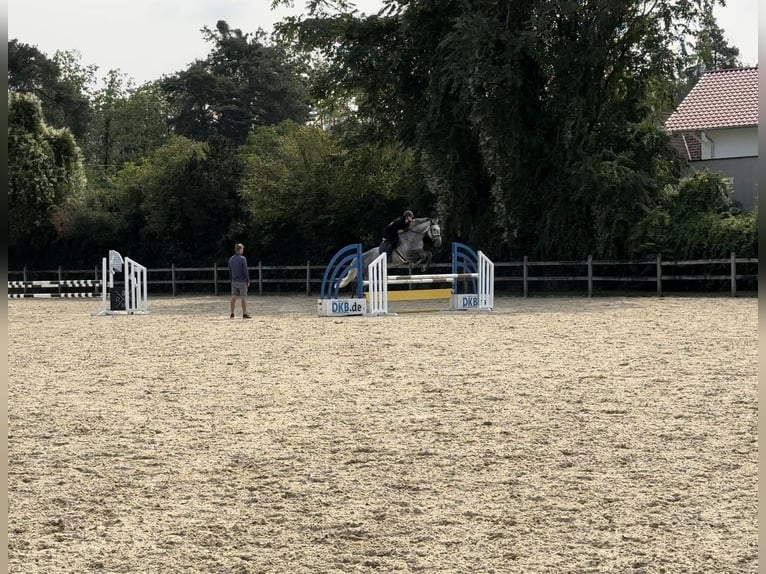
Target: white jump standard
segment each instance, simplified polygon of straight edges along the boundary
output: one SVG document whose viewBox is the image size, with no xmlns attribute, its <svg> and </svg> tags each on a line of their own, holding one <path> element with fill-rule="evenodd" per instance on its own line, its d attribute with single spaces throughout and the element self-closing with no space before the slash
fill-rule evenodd
<svg viewBox="0 0 766 574">
<path fill-rule="evenodd" d="M 148 289 L 147 268 L 127 257 L 123 258 L 118 251 L 110 250 L 108 260 L 106 257 L 102 258 L 102 309 L 92 314 L 98 316 L 117 314 L 148 314 L 148 298 L 147 293 Z M 122 271 L 124 266 L 124 291 L 114 291 L 114 274 Z M 106 288 L 112 289 L 110 293 Z"/>
<path fill-rule="evenodd" d="M 494 305 L 494 265 L 480 250 L 477 254 L 469 247 L 460 243 L 452 243 L 452 274 L 427 274 L 412 276 L 389 276 L 384 258 L 379 257 L 369 265 L 368 272 L 369 280 L 363 283 L 369 286 L 369 305 L 367 313 L 371 315 L 389 315 L 388 301 L 450 299 L 449 310 L 478 311 L 491 311 Z M 438 289 L 403 291 L 390 291 L 389 284 L 452 283 L 452 289 Z M 460 293 L 461 281 L 470 280 L 472 287 L 470 292 Z"/>
<path fill-rule="evenodd" d="M 367 266 L 367 280 L 362 280 L 363 272 L 361 268 L 356 268 L 356 281 L 353 292 L 367 297 L 344 298 L 340 296 L 339 287 L 341 280 L 349 271 L 349 266 L 354 262 L 360 267 L 361 244 L 349 245 L 338 252 L 327 267 L 322 282 L 321 296 L 318 302 L 318 312 L 320 316 L 389 315 L 388 301 L 411 301 L 444 299 L 449 300 L 449 308 L 443 310 L 488 311 L 494 307 L 494 265 L 481 251 L 477 253 L 462 243 L 452 243 L 452 274 L 389 275 L 385 257 L 381 255 Z M 409 285 L 447 283 L 449 288 L 398 290 L 389 290 L 389 285 Z M 461 292 L 461 286 L 470 285 L 465 292 Z M 364 287 L 369 288 L 365 294 Z"/>
</svg>

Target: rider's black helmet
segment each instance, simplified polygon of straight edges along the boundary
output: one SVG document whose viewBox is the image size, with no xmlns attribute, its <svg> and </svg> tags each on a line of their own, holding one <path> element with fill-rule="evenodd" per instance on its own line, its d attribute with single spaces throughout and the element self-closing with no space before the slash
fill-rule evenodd
<svg viewBox="0 0 766 574">
<path fill-rule="evenodd" d="M 410 210 L 406 210 L 403 215 L 403 217 L 407 218 L 408 217 L 414 217 L 414 215 L 412 211 Z"/>
</svg>

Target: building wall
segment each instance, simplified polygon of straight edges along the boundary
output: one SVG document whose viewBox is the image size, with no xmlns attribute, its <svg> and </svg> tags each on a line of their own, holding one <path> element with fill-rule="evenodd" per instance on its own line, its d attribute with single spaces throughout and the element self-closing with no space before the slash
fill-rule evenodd
<svg viewBox="0 0 766 574">
<path fill-rule="evenodd" d="M 734 128 L 719 130 L 711 130 L 703 132 L 702 145 L 702 160 L 733 158 L 754 157 L 758 157 L 758 142 L 757 127 L 750 127 L 748 128 Z M 708 142 L 703 136 L 707 136 Z"/>
<path fill-rule="evenodd" d="M 700 171 L 706 168 L 720 173 L 733 180 L 733 190 L 732 197 L 742 205 L 743 211 L 751 211 L 757 206 L 758 186 L 758 157 L 739 157 L 738 158 L 703 160 L 689 163 L 689 169 L 693 171 Z"/>
</svg>

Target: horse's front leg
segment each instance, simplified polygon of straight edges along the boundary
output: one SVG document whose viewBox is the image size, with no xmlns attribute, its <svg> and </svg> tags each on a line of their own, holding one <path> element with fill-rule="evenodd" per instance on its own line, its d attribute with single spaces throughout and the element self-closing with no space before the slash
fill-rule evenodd
<svg viewBox="0 0 766 574">
<path fill-rule="evenodd" d="M 414 261 L 414 265 L 419 265 L 421 272 L 427 271 L 430 266 L 432 259 L 432 253 L 429 251 L 421 251 L 417 253 L 417 257 Z"/>
<path fill-rule="evenodd" d="M 432 262 L 432 258 L 433 256 L 431 252 L 429 251 L 425 251 L 424 254 L 423 264 L 421 268 L 422 272 L 426 272 L 429 268 Z"/>
</svg>

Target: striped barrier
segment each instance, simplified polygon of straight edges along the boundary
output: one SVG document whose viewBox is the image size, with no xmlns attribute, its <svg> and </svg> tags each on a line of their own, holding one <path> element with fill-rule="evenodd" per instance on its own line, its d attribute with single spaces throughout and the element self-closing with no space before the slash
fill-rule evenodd
<svg viewBox="0 0 766 574">
<path fill-rule="evenodd" d="M 37 298 L 90 298 L 99 297 L 101 293 L 77 292 L 70 293 L 8 293 L 8 299 Z"/>
<path fill-rule="evenodd" d="M 464 244 L 452 243 L 452 274 L 389 275 L 385 255 L 381 255 L 367 266 L 367 280 L 362 280 L 361 257 L 361 244 L 349 245 L 339 251 L 328 265 L 322 283 L 321 295 L 318 301 L 318 313 L 325 316 L 372 315 L 387 315 L 389 301 L 449 300 L 449 310 L 491 310 L 494 305 L 494 264 L 481 252 L 476 252 Z M 340 279 L 345 276 L 354 260 L 358 266 L 355 292 L 362 293 L 367 286 L 364 298 L 341 298 L 338 287 Z M 449 283 L 451 288 L 417 289 L 403 291 L 387 289 L 389 285 L 411 285 Z M 421 309 L 415 311 L 430 311 L 439 309 Z M 403 310 L 400 312 L 415 312 Z"/>
<path fill-rule="evenodd" d="M 41 287 L 100 287 L 102 281 L 98 280 L 64 280 L 60 281 L 8 281 L 8 288 Z"/>
<path fill-rule="evenodd" d="M 90 298 L 102 296 L 98 289 L 102 282 L 98 280 L 48 280 L 46 281 L 7 281 L 9 291 L 14 290 L 23 289 L 23 292 L 8 292 L 8 299 L 36 298 Z M 92 288 L 94 291 L 81 291 L 67 292 L 61 291 L 62 288 Z M 29 290 L 39 290 L 41 289 L 59 289 L 59 292 L 54 293 L 48 292 L 26 292 Z"/>
</svg>

